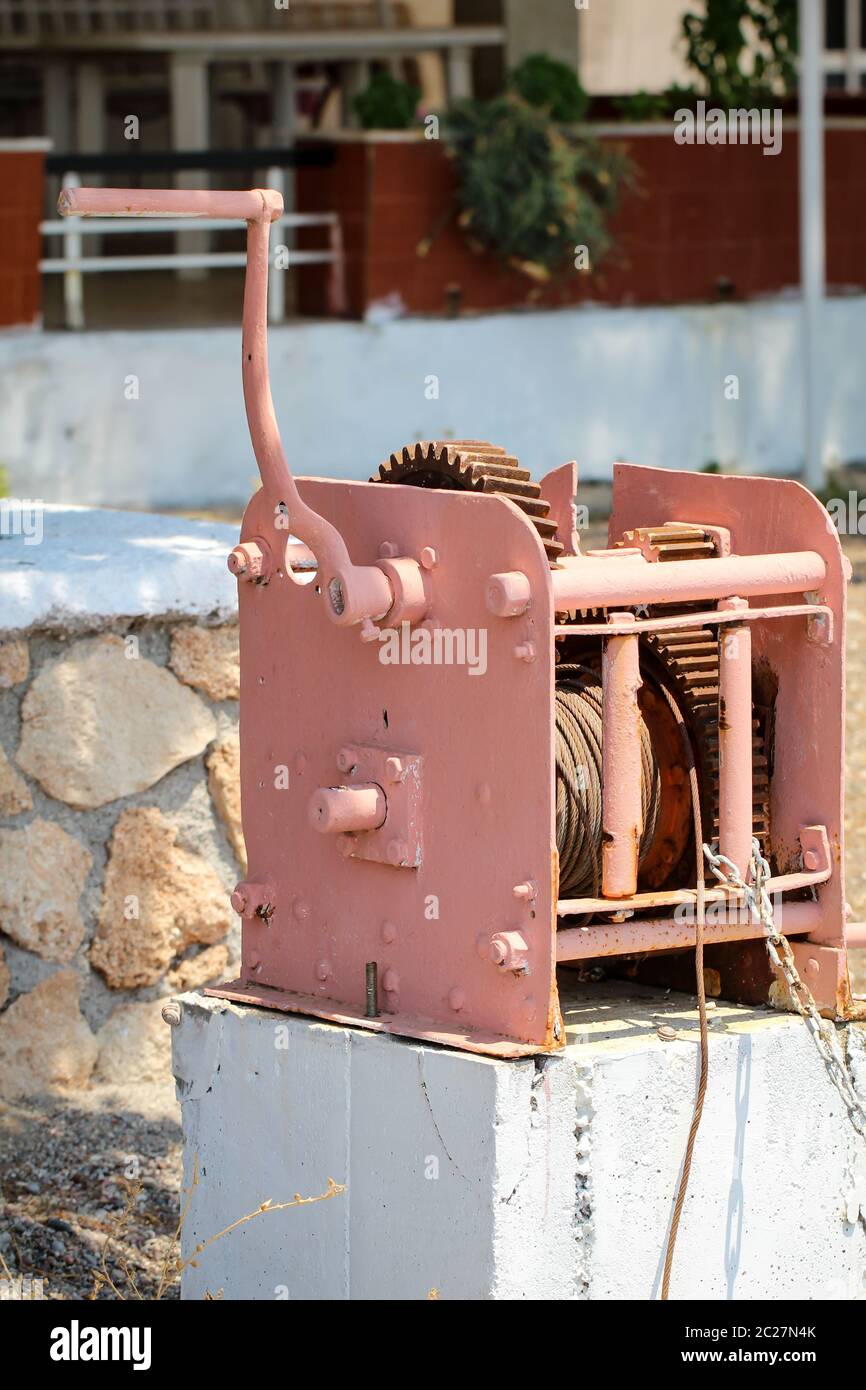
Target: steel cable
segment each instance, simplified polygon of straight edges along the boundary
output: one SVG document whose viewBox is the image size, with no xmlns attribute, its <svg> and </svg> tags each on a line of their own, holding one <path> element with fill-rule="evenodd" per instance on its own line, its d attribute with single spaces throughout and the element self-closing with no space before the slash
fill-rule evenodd
<svg viewBox="0 0 866 1390">
<path fill-rule="evenodd" d="M 559 860 L 559 896 L 599 895 L 601 886 L 602 804 L 602 683 L 599 674 L 590 667 L 574 664 L 557 667 L 555 695 L 556 831 Z M 643 823 L 638 852 L 639 864 L 646 855 L 655 833 L 660 799 L 660 776 L 647 725 L 640 719 L 642 812 Z"/>
</svg>

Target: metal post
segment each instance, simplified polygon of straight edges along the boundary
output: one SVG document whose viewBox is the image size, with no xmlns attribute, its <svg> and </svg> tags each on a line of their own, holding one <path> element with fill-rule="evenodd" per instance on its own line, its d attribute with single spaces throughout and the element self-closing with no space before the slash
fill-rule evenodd
<svg viewBox="0 0 866 1390">
<path fill-rule="evenodd" d="M 750 624 L 746 622 L 719 628 L 719 851 L 735 864 L 743 877 L 747 878 L 753 828 L 752 741 L 752 642 Z M 740 612 L 748 608 L 747 600 L 738 597 L 721 600 L 718 605 L 720 611 Z"/>
<path fill-rule="evenodd" d="M 81 270 L 77 268 L 68 268 L 63 274 L 64 307 L 66 328 L 72 330 L 81 330 L 85 327 L 83 297 L 83 278 Z M 77 219 L 70 219 L 68 223 L 69 230 L 64 232 L 63 241 L 63 255 L 66 260 L 79 262 L 82 254 L 82 237 L 77 228 Z M 74 189 L 80 187 L 80 177 L 75 173 L 70 171 L 63 175 L 62 185 L 64 189 Z"/>
<path fill-rule="evenodd" d="M 821 65 L 823 46 L 823 0 L 799 0 L 800 80 L 799 84 L 800 262 L 803 306 L 803 326 L 805 482 L 814 489 L 821 490 L 825 481 L 824 458 L 824 411 L 822 323 L 826 273 L 823 147 L 823 79 Z"/>
<path fill-rule="evenodd" d="M 270 269 L 268 284 L 268 319 L 271 324 L 279 324 L 285 321 L 286 266 L 283 262 L 282 250 L 287 244 L 285 233 L 287 229 L 277 220 L 270 224 L 270 239 L 269 243 Z M 282 195 L 284 191 L 284 173 L 282 168 L 274 166 L 266 171 L 266 186 Z"/>
<path fill-rule="evenodd" d="M 602 662 L 603 701 L 602 706 L 602 813 L 603 833 L 602 856 L 602 895 L 608 899 L 632 896 L 637 890 L 638 850 L 642 827 L 640 715 L 636 694 L 641 684 L 639 665 L 639 637 L 635 635 L 608 638 L 604 643 Z M 634 613 L 608 614 L 608 622 L 624 625 L 636 622 Z"/>
<path fill-rule="evenodd" d="M 472 97 L 472 73 L 471 50 L 461 46 L 455 46 L 448 49 L 447 58 L 449 97 L 452 102 Z"/>
</svg>

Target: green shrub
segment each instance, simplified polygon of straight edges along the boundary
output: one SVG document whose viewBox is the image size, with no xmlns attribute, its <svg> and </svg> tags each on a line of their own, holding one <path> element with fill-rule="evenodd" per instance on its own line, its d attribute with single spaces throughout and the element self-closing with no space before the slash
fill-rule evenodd
<svg viewBox="0 0 866 1390">
<path fill-rule="evenodd" d="M 506 262 L 538 280 L 546 280 L 556 271 L 575 265 L 576 247 L 587 246 L 593 269 L 611 246 L 606 224 L 629 166 L 623 155 L 552 121 L 548 113 L 511 94 L 488 102 L 466 101 L 450 110 L 444 124 L 445 145 L 457 169 L 460 222 L 476 247 L 492 249 Z"/>
<path fill-rule="evenodd" d="M 508 85 L 530 105 L 546 109 L 552 120 L 563 123 L 576 123 L 581 121 L 585 115 L 589 99 L 573 68 L 542 53 L 525 57 L 508 75 Z"/>
<path fill-rule="evenodd" d="M 373 75 L 366 88 L 353 99 L 353 106 L 363 128 L 374 130 L 401 130 L 410 128 L 416 121 L 416 111 L 420 97 L 420 90 L 411 84 L 397 79 L 387 70 L 380 70 Z"/>
</svg>

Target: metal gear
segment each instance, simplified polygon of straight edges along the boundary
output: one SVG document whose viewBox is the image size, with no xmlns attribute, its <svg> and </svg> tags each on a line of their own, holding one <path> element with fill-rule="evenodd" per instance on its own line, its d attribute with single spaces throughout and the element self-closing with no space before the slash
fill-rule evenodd
<svg viewBox="0 0 866 1390">
<path fill-rule="evenodd" d="M 550 505 L 542 496 L 540 486 L 532 481 L 530 472 L 520 467 L 517 458 L 506 453 L 503 447 L 479 440 L 451 440 L 447 441 L 423 441 L 405 446 L 380 465 L 378 472 L 369 481 L 403 484 L 431 488 L 459 490 L 498 495 L 507 498 L 525 513 L 539 534 L 550 562 L 554 564 L 564 548 L 556 538 L 556 522 L 550 519 Z"/>
</svg>

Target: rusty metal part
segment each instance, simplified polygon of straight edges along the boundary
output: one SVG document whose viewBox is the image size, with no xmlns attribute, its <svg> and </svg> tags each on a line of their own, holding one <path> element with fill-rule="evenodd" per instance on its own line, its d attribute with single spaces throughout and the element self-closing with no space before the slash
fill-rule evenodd
<svg viewBox="0 0 866 1390">
<path fill-rule="evenodd" d="M 497 495 L 511 501 L 526 514 L 538 532 L 550 561 L 554 564 L 565 547 L 556 537 L 557 523 L 550 515 L 550 504 L 542 497 L 540 485 L 532 481 L 530 472 L 520 467 L 516 457 L 506 454 L 505 450 L 486 441 L 456 440 L 452 441 L 424 441 L 406 446 L 380 465 L 378 472 L 370 481 L 402 484 L 428 488 L 458 490 Z"/>
<path fill-rule="evenodd" d="M 719 552 L 714 538 L 704 527 L 676 522 L 666 522 L 658 527 L 642 527 L 626 532 L 613 548 L 638 550 L 646 560 L 653 562 L 665 562 L 693 559 L 710 558 Z"/>
</svg>

